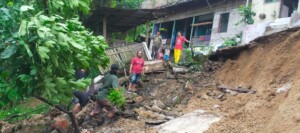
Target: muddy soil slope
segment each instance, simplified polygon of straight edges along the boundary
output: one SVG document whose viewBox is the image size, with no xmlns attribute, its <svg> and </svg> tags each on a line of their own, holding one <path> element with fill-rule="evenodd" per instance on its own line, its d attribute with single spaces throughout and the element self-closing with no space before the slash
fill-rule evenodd
<svg viewBox="0 0 300 133">
<path fill-rule="evenodd" d="M 256 94 L 245 94 L 233 96 L 228 96 L 226 100 L 220 103 L 221 113 L 224 114 L 222 120 L 211 127 L 207 133 L 214 133 L 218 132 L 227 133 L 246 133 L 250 132 L 273 133 L 295 133 L 300 131 L 300 59 L 300 30 L 296 31 L 290 30 L 259 39 L 255 42 L 249 50 L 243 51 L 240 54 L 235 60 L 227 60 L 224 65 L 214 76 L 215 80 L 219 83 L 231 87 L 236 87 L 251 88 L 252 90 L 256 90 Z M 289 91 L 281 93 L 275 91 L 279 89 L 289 89 Z"/>
</svg>

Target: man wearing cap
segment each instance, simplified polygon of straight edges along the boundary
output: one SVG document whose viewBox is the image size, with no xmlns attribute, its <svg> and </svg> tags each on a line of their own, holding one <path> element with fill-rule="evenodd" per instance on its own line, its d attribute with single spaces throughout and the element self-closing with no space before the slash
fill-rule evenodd
<svg viewBox="0 0 300 133">
<path fill-rule="evenodd" d="M 102 109 L 103 108 L 105 108 L 108 112 L 108 117 L 110 118 L 114 116 L 114 109 L 111 105 L 107 98 L 107 96 L 109 92 L 110 89 L 117 89 L 119 86 L 117 74 L 119 69 L 119 66 L 115 64 L 114 63 L 111 67 L 111 71 L 107 75 L 106 74 L 102 80 L 103 85 L 101 89 L 99 90 L 98 94 L 94 97 L 92 97 L 96 100 L 96 104 L 93 111 L 89 114 L 92 116 L 99 113 Z"/>
</svg>

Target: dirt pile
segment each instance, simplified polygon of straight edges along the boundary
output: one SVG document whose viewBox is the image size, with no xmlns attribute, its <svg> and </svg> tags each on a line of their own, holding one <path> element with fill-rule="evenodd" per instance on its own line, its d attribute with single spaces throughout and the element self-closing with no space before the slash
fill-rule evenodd
<svg viewBox="0 0 300 133">
<path fill-rule="evenodd" d="M 254 43 L 249 50 L 243 51 L 240 54 L 235 60 L 227 60 L 224 66 L 214 75 L 217 82 L 221 84 L 229 86 L 233 88 L 240 87 L 249 88 L 256 90 L 256 94 L 240 94 L 236 96 L 227 96 L 226 100 L 218 103 L 220 107 L 219 113 L 224 114 L 222 121 L 211 127 L 208 133 L 219 132 L 225 133 L 229 132 L 233 133 L 243 132 L 282 133 L 286 132 L 291 133 L 299 132 L 300 126 L 300 116 L 298 112 L 300 109 L 300 89 L 299 91 L 300 83 L 300 31 L 295 31 L 291 30 L 272 35 L 267 37 L 261 38 Z M 280 93 L 275 91 L 281 87 L 285 87 L 290 90 L 288 92 Z M 211 102 L 210 107 L 216 104 Z"/>
</svg>

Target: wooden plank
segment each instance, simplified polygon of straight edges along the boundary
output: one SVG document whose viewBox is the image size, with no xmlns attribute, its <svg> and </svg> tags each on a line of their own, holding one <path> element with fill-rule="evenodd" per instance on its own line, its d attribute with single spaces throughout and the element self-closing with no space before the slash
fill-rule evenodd
<svg viewBox="0 0 300 133">
<path fill-rule="evenodd" d="M 105 51 L 105 53 L 108 57 L 110 60 L 109 64 L 107 65 L 109 66 L 113 64 L 118 64 L 122 67 L 126 66 L 125 65 L 125 63 L 130 62 L 133 57 L 136 56 L 137 51 L 143 51 L 143 56 L 146 60 L 146 54 L 144 50 L 144 46 L 142 44 L 136 43 L 138 44 L 128 45 L 130 46 L 121 47 L 110 49 Z M 103 68 L 99 67 L 99 71 L 102 73 L 109 71 L 109 67 L 107 68 Z"/>
</svg>

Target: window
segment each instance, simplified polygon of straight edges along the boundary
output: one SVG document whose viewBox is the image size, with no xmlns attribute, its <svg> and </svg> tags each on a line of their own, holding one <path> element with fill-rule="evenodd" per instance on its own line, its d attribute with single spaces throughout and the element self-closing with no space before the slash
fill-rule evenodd
<svg viewBox="0 0 300 133">
<path fill-rule="evenodd" d="M 220 33 L 223 32 L 227 32 L 229 19 L 229 13 L 225 13 L 220 15 L 220 20 L 218 32 Z"/>
<path fill-rule="evenodd" d="M 277 2 L 277 0 L 265 0 L 265 3 L 268 3 Z"/>
</svg>

